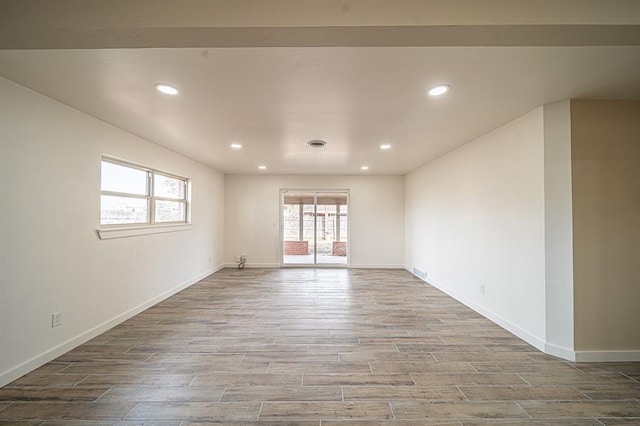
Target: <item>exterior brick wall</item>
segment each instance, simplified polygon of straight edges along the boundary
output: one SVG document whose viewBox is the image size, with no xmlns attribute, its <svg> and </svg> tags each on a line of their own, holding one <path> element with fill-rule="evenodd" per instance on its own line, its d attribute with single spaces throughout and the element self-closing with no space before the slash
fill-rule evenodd
<svg viewBox="0 0 640 426">
<path fill-rule="evenodd" d="M 284 241 L 284 255 L 309 255 L 308 241 Z"/>
<path fill-rule="evenodd" d="M 346 256 L 347 244 L 346 242 L 333 242 L 332 253 L 333 256 Z"/>
</svg>

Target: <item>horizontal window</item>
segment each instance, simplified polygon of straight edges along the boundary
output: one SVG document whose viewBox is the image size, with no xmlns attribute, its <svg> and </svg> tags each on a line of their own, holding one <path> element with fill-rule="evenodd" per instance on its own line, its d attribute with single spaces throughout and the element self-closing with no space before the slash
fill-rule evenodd
<svg viewBox="0 0 640 426">
<path fill-rule="evenodd" d="M 101 190 L 104 191 L 146 196 L 149 192 L 148 187 L 149 171 L 103 160 L 101 170 Z"/>
<path fill-rule="evenodd" d="M 140 224 L 149 223 L 149 200 L 146 198 L 138 198 L 122 196 L 101 195 L 101 225 L 128 224 Z"/>
<path fill-rule="evenodd" d="M 186 211 L 184 202 L 180 201 L 156 200 L 155 203 L 155 219 L 157 223 L 181 222 L 185 222 L 185 213 Z"/>
<path fill-rule="evenodd" d="M 181 200 L 185 198 L 185 181 L 178 178 L 168 176 L 156 173 L 154 175 L 154 197 L 160 197 Z"/>
<path fill-rule="evenodd" d="M 101 164 L 101 194 L 100 223 L 101 227 L 124 226 L 152 226 L 158 224 L 188 224 L 188 178 L 172 175 L 152 169 L 104 157 Z"/>
</svg>

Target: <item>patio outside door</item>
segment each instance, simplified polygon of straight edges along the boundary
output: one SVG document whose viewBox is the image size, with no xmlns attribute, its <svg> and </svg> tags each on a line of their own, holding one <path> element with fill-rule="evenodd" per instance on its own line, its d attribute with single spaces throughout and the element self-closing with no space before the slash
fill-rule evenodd
<svg viewBox="0 0 640 426">
<path fill-rule="evenodd" d="M 282 236 L 281 241 L 282 265 L 289 266 L 315 266 L 319 265 L 336 266 L 347 266 L 348 259 L 348 191 L 309 191 L 281 190 L 281 222 Z"/>
</svg>

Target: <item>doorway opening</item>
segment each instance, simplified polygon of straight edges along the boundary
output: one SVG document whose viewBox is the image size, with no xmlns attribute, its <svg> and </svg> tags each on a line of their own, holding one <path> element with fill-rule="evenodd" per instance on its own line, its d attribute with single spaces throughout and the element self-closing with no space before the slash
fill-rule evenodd
<svg viewBox="0 0 640 426">
<path fill-rule="evenodd" d="M 281 265 L 286 266 L 348 266 L 348 201 L 349 195 L 348 191 L 322 190 L 310 191 L 288 190 L 281 190 Z"/>
</svg>

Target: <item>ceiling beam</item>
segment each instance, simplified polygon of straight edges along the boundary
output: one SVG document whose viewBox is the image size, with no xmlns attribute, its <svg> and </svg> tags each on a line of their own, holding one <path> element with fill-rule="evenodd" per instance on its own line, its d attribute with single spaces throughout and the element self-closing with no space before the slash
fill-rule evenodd
<svg viewBox="0 0 640 426">
<path fill-rule="evenodd" d="M 399 27 L 249 28 L 157 28 L 63 29 L 7 34 L 7 29 L 0 29 L 0 49 L 86 49 L 145 48 L 304 47 L 425 47 L 530 46 L 633 46 L 640 45 L 640 25 L 576 26 L 560 25 L 546 26 L 528 25 L 524 26 L 455 26 Z"/>
<path fill-rule="evenodd" d="M 610 0 L 414 0 L 185 0 L 180 1 L 166 0 L 0 0 L 0 49 L 68 49 L 135 48 L 242 47 L 326 47 L 475 46 L 619 46 L 640 45 L 640 2 L 636 0 L 615 0 L 615 8 Z"/>
</svg>

